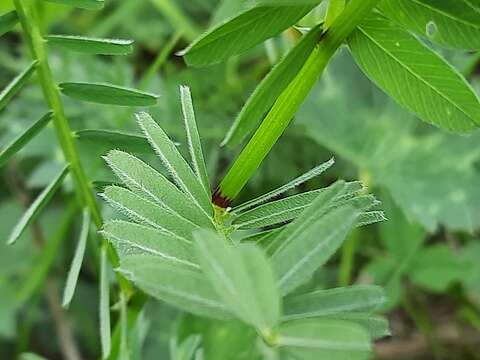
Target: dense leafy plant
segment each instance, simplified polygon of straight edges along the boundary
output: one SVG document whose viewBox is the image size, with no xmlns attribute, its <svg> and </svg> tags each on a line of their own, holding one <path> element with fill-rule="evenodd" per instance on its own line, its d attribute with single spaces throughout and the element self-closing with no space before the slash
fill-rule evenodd
<svg viewBox="0 0 480 360">
<path fill-rule="evenodd" d="M 326 162 L 273 191 L 239 205 L 230 207 L 291 121 L 340 46 L 346 44 L 363 72 L 391 97 L 425 121 L 452 132 L 469 132 L 480 125 L 480 99 L 461 75 L 419 37 L 443 46 L 478 50 L 480 4 L 470 1 L 451 2 L 368 0 L 251 1 L 224 7 L 223 19 L 181 53 L 189 66 L 205 66 L 224 61 L 288 29 L 299 39 L 252 93 L 222 143 L 234 147 L 254 133 L 212 195 L 189 90 L 181 86 L 181 99 L 191 163 L 187 162 L 162 128 L 145 111 L 135 115 L 144 135 L 107 130 L 87 129 L 72 133 L 60 94 L 79 100 L 117 106 L 143 107 L 157 104 L 157 95 L 117 85 L 92 82 L 63 82 L 57 85 L 51 73 L 46 45 L 84 54 L 123 55 L 132 52 L 132 41 L 60 35 L 42 35 L 34 5 L 22 0 L 15 0 L 15 10 L 0 17 L 0 35 L 19 22 L 32 55 L 32 63 L 0 93 L 1 110 L 35 73 L 50 110 L 0 152 L 0 165 L 4 164 L 52 121 L 66 164 L 23 215 L 7 241 L 14 244 L 70 174 L 83 215 L 79 241 L 65 287 L 63 302 L 67 307 L 74 293 L 92 221 L 102 235 L 99 253 L 100 330 L 103 358 L 129 357 L 129 331 L 149 294 L 196 316 L 188 320 L 202 323 L 201 328 L 181 331 L 171 350 L 175 358 L 220 358 L 208 336 L 208 329 L 223 330 L 244 347 L 230 358 L 319 358 L 344 359 L 369 358 L 372 340 L 389 334 L 387 321 L 375 313 L 386 301 L 381 287 L 361 285 L 323 290 L 307 284 L 318 268 L 327 263 L 353 228 L 385 220 L 374 197 L 365 193 L 362 183 L 338 181 L 327 187 L 277 199 L 286 192 L 323 173 L 334 161 Z M 104 159 L 123 184 L 105 186 L 102 197 L 129 220 L 104 220 L 77 148 L 77 139 L 107 142 L 127 151 L 112 150 Z M 316 141 L 339 148 L 374 172 L 378 168 L 371 154 L 355 153 L 356 138 L 351 141 L 343 127 L 354 127 L 344 118 L 327 129 L 310 134 Z M 391 190 L 403 207 L 418 216 L 423 225 L 430 228 L 447 221 L 442 211 L 428 215 L 400 191 Z M 119 292 L 114 296 L 120 316 L 112 338 L 110 331 L 110 296 L 109 267 L 116 269 Z M 149 153 L 149 144 L 160 159 L 173 182 L 132 153 Z M 50 0 L 90 10 L 103 7 L 101 0 Z M 402 187 L 389 173 L 377 177 L 393 190 Z M 411 265 L 410 258 L 392 271 L 400 276 Z M 463 229 L 474 224 L 447 217 L 453 225 Z M 188 37 L 194 39 L 196 30 L 187 25 Z M 367 130 L 356 135 L 381 135 L 382 128 L 372 134 Z M 404 257 L 404 252 L 392 249 L 393 256 Z"/>
</svg>

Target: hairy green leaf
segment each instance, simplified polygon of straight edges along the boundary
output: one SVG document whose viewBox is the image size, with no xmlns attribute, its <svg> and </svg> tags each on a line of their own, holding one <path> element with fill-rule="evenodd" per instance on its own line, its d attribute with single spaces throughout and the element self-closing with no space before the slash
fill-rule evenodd
<svg viewBox="0 0 480 360">
<path fill-rule="evenodd" d="M 328 316 L 325 318 L 339 319 L 358 324 L 359 325 L 366 330 L 372 339 L 379 339 L 391 335 L 389 324 L 388 320 L 383 317 L 383 316 L 372 314 L 369 312 L 350 312 L 348 313 L 344 313 Z"/>
<path fill-rule="evenodd" d="M 239 213 L 263 203 L 284 193 L 296 187 L 321 174 L 331 167 L 334 163 L 333 158 L 315 167 L 304 174 L 288 182 L 288 183 L 261 196 L 246 202 L 238 206 L 233 208 L 233 212 Z"/>
<path fill-rule="evenodd" d="M 371 312 L 376 310 L 386 302 L 386 298 L 385 293 L 382 288 L 376 286 L 362 285 L 354 285 L 354 286 L 320 290 L 304 294 L 288 297 L 284 301 L 284 311 L 283 320 L 293 320 L 339 314 L 347 312 Z"/>
<path fill-rule="evenodd" d="M 402 26 L 430 40 L 440 44 L 455 48 L 476 50 L 480 49 L 480 9 L 478 1 L 472 1 L 478 3 L 474 5 L 471 0 L 384 0 L 379 4 L 379 9 L 387 16 Z"/>
<path fill-rule="evenodd" d="M 64 290 L 62 304 L 63 307 L 68 307 L 73 297 L 77 283 L 81 268 L 85 252 L 89 230 L 91 219 L 90 212 L 88 208 L 84 208 L 82 218 L 82 225 L 80 234 L 75 253 L 68 274 Z"/>
<path fill-rule="evenodd" d="M 324 319 L 317 319 L 294 322 L 290 322 L 282 325 L 278 341 L 284 352 L 296 359 L 315 360 L 321 359 L 342 360 L 353 360 L 368 359 L 371 351 L 370 339 L 368 333 L 360 326 L 354 323 L 340 320 Z"/>
<path fill-rule="evenodd" d="M 425 121 L 448 130 L 458 132 L 466 132 L 480 125 L 480 102 L 478 97 L 463 77 L 451 66 L 434 52 L 412 35 L 379 16 L 369 16 L 350 37 L 348 41 L 354 58 L 366 74 L 381 88 L 401 104 L 417 114 Z"/>
<path fill-rule="evenodd" d="M 175 265 L 170 262 L 161 261 L 159 257 L 140 255 L 125 256 L 121 261 L 121 266 L 119 271 L 126 276 L 132 281 L 142 290 L 148 294 L 156 298 L 164 301 L 187 312 L 202 316 L 223 319 L 230 317 L 229 313 L 211 285 L 202 273 L 197 270 L 192 270 L 190 267 Z"/>
<path fill-rule="evenodd" d="M 0 36 L 9 31 L 18 23 L 18 16 L 16 11 L 11 11 L 0 15 Z"/>
<path fill-rule="evenodd" d="M 184 57 L 187 64 L 194 66 L 203 66 L 221 62 L 232 56 L 243 52 L 284 30 L 298 21 L 308 13 L 316 4 L 298 5 L 275 7 L 277 6 L 260 6 L 249 9 L 232 18 L 228 19 L 217 25 L 204 35 L 199 38 L 190 45 L 184 52 Z"/>
<path fill-rule="evenodd" d="M 191 155 L 193 168 L 199 180 L 203 186 L 207 194 L 211 195 L 209 182 L 199 135 L 194 112 L 190 90 L 187 86 L 181 86 L 180 88 L 182 108 L 190 154 Z"/>
<path fill-rule="evenodd" d="M 91 142 L 92 143 L 106 145 L 110 148 L 121 148 L 136 153 L 150 153 L 151 149 L 150 145 L 144 136 L 122 132 L 112 130 L 96 129 L 86 129 L 75 132 L 75 136 L 81 141 Z"/>
<path fill-rule="evenodd" d="M 329 207 L 333 204 L 335 200 L 341 197 L 347 189 L 347 185 L 342 181 L 338 181 L 320 192 L 310 206 L 305 209 L 296 220 L 289 224 L 280 231 L 268 245 L 266 249 L 268 254 L 270 255 L 274 254 L 277 250 L 285 246 L 295 239 L 301 234 L 320 216 L 326 213 Z"/>
<path fill-rule="evenodd" d="M 104 0 L 44 0 L 48 2 L 71 6 L 88 10 L 98 10 L 103 8 L 104 4 Z"/>
<path fill-rule="evenodd" d="M 182 156 L 174 144 L 163 130 L 153 119 L 149 114 L 143 112 L 135 114 L 139 124 L 153 148 L 171 175 L 178 186 L 195 202 L 199 205 L 208 216 L 212 216 L 213 212 L 213 208 L 211 204 L 210 198 L 199 180 L 195 175 L 192 169 Z"/>
<path fill-rule="evenodd" d="M 30 78 L 34 72 L 38 62 L 35 60 L 21 73 L 12 80 L 0 93 L 0 110 L 2 110 L 8 103 L 12 97 L 18 93 L 18 92 L 23 86 Z"/>
<path fill-rule="evenodd" d="M 268 111 L 280 95 L 287 87 L 295 77 L 304 65 L 313 49 L 320 39 L 322 32 L 322 27 L 319 25 L 310 30 L 299 42 L 269 73 L 256 88 L 243 107 L 232 126 L 229 130 L 222 144 L 228 144 L 232 146 L 238 145 L 248 134 L 252 132 Z"/>
<path fill-rule="evenodd" d="M 212 231 L 200 230 L 194 234 L 195 240 L 194 247 L 199 262 L 203 270 L 218 294 L 229 308 L 238 318 L 262 331 L 273 328 L 278 323 L 280 312 L 280 305 L 279 296 L 271 266 L 263 252 L 252 244 L 243 244 L 236 247 L 227 244 L 225 240 Z"/>
<path fill-rule="evenodd" d="M 152 201 L 144 198 L 125 188 L 116 186 L 108 186 L 102 195 L 109 204 L 122 213 L 131 219 L 141 224 L 157 229 L 181 240 L 189 242 L 191 238 L 193 230 L 198 229 L 197 225 L 189 221 L 180 215 L 172 212 L 164 207 L 158 205 Z"/>
<path fill-rule="evenodd" d="M 44 207 L 53 196 L 58 189 L 61 185 L 65 177 L 68 173 L 68 166 L 65 166 L 49 185 L 46 187 L 32 203 L 19 220 L 8 238 L 7 243 L 9 245 L 13 244 L 22 234 L 26 229 L 31 222 L 34 221 L 37 216 Z"/>
<path fill-rule="evenodd" d="M 328 188 L 324 188 L 290 196 L 286 198 L 261 205 L 241 214 L 231 222 L 240 229 L 247 228 L 255 228 L 273 225 L 291 220 L 295 218 L 299 215 L 323 192 L 327 191 Z M 345 192 L 331 204 L 330 208 L 348 203 L 360 210 L 366 210 L 378 204 L 378 201 L 371 195 L 354 196 L 358 188 L 359 183 L 354 182 L 346 184 Z"/>
<path fill-rule="evenodd" d="M 75 99 L 94 103 L 124 106 L 152 106 L 157 104 L 158 95 L 153 94 L 134 89 L 109 84 L 95 83 L 88 83 L 70 82 L 59 84 L 60 89 L 65 95 Z"/>
<path fill-rule="evenodd" d="M 170 235 L 164 232 L 146 226 L 119 220 L 111 220 L 105 224 L 102 230 L 102 234 L 112 243 L 120 254 L 125 254 L 129 255 L 134 254 L 158 256 L 167 261 L 176 262 L 194 268 L 199 268 L 193 258 L 191 248 L 189 242 Z"/>
<path fill-rule="evenodd" d="M 111 39 L 87 37 L 72 35 L 49 35 L 44 37 L 50 45 L 62 48 L 79 53 L 89 54 L 110 55 L 126 55 L 132 53 L 133 49 L 133 40 Z"/>
<path fill-rule="evenodd" d="M 304 230 L 294 239 L 286 242 L 273 254 L 272 259 L 276 273 L 278 277 L 278 282 L 283 294 L 286 294 L 294 289 L 309 279 L 312 274 L 329 259 L 342 244 L 347 234 L 354 225 L 359 214 L 357 210 L 351 206 L 344 206 L 335 209 L 313 221 L 307 227 L 299 226 Z M 318 207 L 318 203 L 316 200 L 311 207 Z M 295 227 L 295 222 L 289 225 Z"/>
<path fill-rule="evenodd" d="M 212 221 L 197 205 L 191 201 L 190 197 L 182 192 L 172 183 L 161 174 L 138 158 L 124 152 L 115 150 L 110 152 L 105 158 L 108 164 L 119 178 L 134 192 L 142 197 L 149 199 L 179 215 L 202 227 L 213 227 Z"/>
<path fill-rule="evenodd" d="M 35 122 L 18 136 L 9 143 L 4 149 L 0 151 L 0 168 L 15 154 L 20 150 L 33 138 L 49 123 L 53 116 L 53 113 L 49 112 Z"/>
</svg>

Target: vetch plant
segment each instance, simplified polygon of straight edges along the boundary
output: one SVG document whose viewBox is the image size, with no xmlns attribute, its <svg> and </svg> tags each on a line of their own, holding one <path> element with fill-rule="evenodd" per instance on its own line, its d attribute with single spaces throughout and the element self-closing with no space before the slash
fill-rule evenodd
<svg viewBox="0 0 480 360">
<path fill-rule="evenodd" d="M 339 181 L 328 187 L 286 197 L 280 200 L 272 199 L 320 174 L 334 164 L 331 159 L 276 190 L 233 208 L 222 208 L 210 202 L 211 193 L 193 110 L 189 89 L 181 86 L 181 97 L 191 163 L 185 160 L 160 126 L 145 111 L 136 115 L 139 125 L 170 176 L 172 181 L 137 157 L 119 150 L 113 150 L 104 159 L 125 186 L 112 185 L 105 188 L 101 197 L 130 220 L 112 220 L 105 223 L 102 233 L 114 246 L 120 258 L 119 272 L 146 293 L 197 316 L 226 320 L 236 318 L 255 330 L 262 345 L 250 344 L 257 356 L 263 351 L 303 358 L 366 358 L 371 350 L 371 340 L 388 334 L 388 322 L 373 312 L 385 302 L 384 290 L 375 286 L 356 286 L 292 295 L 293 291 L 309 280 L 315 271 L 330 259 L 352 228 L 383 220 L 383 212 L 373 209 L 379 202 L 371 195 L 365 195 L 361 183 Z"/>
<path fill-rule="evenodd" d="M 480 7 L 472 1 L 382 0 L 278 0 L 259 0 L 246 2 L 242 10 L 214 26 L 181 53 L 189 66 L 208 66 L 240 54 L 290 28 L 299 39 L 262 81 L 247 101 L 224 138 L 223 145 L 238 146 L 251 136 L 212 195 L 189 89 L 180 88 L 190 161 L 186 161 L 160 125 L 147 112 L 138 112 L 136 118 L 144 136 L 109 130 L 87 129 L 72 133 L 60 94 L 79 100 L 117 106 L 144 107 L 156 105 L 157 96 L 143 91 L 105 83 L 69 81 L 57 84 L 50 69 L 48 51 L 50 46 L 88 55 L 126 55 L 132 52 L 132 41 L 68 35 L 45 35 L 41 33 L 35 6 L 24 0 L 14 0 L 15 10 L 0 16 L 0 36 L 19 23 L 32 57 L 27 67 L 0 92 L 0 111 L 36 75 L 49 111 L 0 151 L 0 166 L 4 164 L 48 125 L 52 124 L 65 161 L 65 166 L 31 205 L 11 233 L 7 243 L 14 244 L 58 190 L 67 175 L 72 177 L 77 202 L 82 210 L 82 224 L 77 246 L 65 286 L 63 305 L 67 307 L 73 297 L 92 221 L 101 234 L 99 251 L 100 335 L 103 358 L 128 358 L 130 330 L 148 295 L 162 300 L 219 329 L 247 329 L 240 335 L 252 358 L 361 359 L 370 357 L 372 340 L 388 335 L 388 323 L 375 312 L 385 303 L 382 288 L 368 285 L 316 290 L 303 287 L 335 253 L 352 229 L 384 220 L 383 211 L 375 209 L 378 201 L 366 192 L 361 183 L 338 181 L 327 187 L 285 197 L 286 192 L 321 174 L 334 164 L 331 159 L 280 187 L 243 204 L 235 205 L 235 199 L 281 136 L 339 48 L 345 44 L 362 71 L 385 92 L 424 121 L 451 132 L 468 133 L 480 125 L 480 101 L 465 78 L 423 40 L 456 49 L 479 50 Z M 101 197 L 129 219 L 104 222 L 97 200 L 77 149 L 77 138 L 104 142 L 127 151 L 111 150 L 104 159 L 123 184 L 106 186 Z M 214 350 L 202 332 L 193 330 L 172 344 L 173 354 L 187 358 L 210 358 Z M 88 10 L 101 9 L 104 4 L 102 0 L 47 0 Z M 155 152 L 169 176 L 164 175 L 131 153 L 148 153 Z M 295 26 L 318 5 L 327 5 L 325 15 L 308 26 Z M 112 303 L 120 313 L 112 335 L 110 317 Z M 109 283 L 109 267 L 116 269 L 116 286 Z M 22 301 L 33 294 L 29 290 Z"/>
</svg>

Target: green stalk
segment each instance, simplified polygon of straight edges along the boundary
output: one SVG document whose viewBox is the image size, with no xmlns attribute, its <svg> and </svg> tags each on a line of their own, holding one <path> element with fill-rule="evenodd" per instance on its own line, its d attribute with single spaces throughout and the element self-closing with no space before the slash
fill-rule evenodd
<svg viewBox="0 0 480 360">
<path fill-rule="evenodd" d="M 297 111 L 323 72 L 326 66 L 338 48 L 361 21 L 380 0 L 352 0 L 335 20 L 330 28 L 324 32 L 323 36 L 298 75 L 279 97 L 249 142 L 245 147 L 222 181 L 213 199 L 216 204 L 222 207 L 228 206 L 232 199 L 235 198 L 256 170 L 286 128 Z"/>
<path fill-rule="evenodd" d="M 175 3 L 170 0 L 151 0 L 154 6 L 167 18 L 177 31 L 179 30 L 184 33 L 185 37 L 190 41 L 192 41 L 201 33 L 184 13 L 179 9 Z"/>
<path fill-rule="evenodd" d="M 61 101 L 59 90 L 54 80 L 48 61 L 47 53 L 44 40 L 37 24 L 36 14 L 32 2 L 24 0 L 14 0 L 14 4 L 29 47 L 33 58 L 38 62 L 36 69 L 39 81 L 45 98 L 54 115 L 53 120 L 54 128 L 65 158 L 68 163 L 75 184 L 76 194 L 81 204 L 88 207 L 91 211 L 92 217 L 97 228 L 102 228 L 103 222 L 100 211 L 92 190 L 91 185 L 87 178 L 78 153 L 74 137 L 66 117 L 63 105 Z M 117 267 L 119 263 L 118 257 L 114 250 L 109 245 L 109 258 L 112 266 Z M 119 276 L 118 279 L 121 287 L 130 294 L 131 286 L 125 278 Z"/>
<path fill-rule="evenodd" d="M 328 28 L 327 29 L 332 25 L 334 21 L 343 10 L 345 7 L 345 0 L 330 0 L 325 21 L 325 28 Z"/>
</svg>

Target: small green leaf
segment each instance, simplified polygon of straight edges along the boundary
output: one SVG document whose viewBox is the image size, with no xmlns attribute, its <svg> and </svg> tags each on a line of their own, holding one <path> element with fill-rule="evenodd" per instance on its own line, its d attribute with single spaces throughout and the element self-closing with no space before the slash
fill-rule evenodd
<svg viewBox="0 0 480 360">
<path fill-rule="evenodd" d="M 294 239 L 289 239 L 280 245 L 273 255 L 272 259 L 282 293 L 286 294 L 309 279 L 313 272 L 327 261 L 342 244 L 347 234 L 354 225 L 359 214 L 356 209 L 348 205 L 337 208 L 322 216 L 321 213 L 325 211 L 319 202 L 319 200 L 323 203 L 322 194 L 317 198 L 310 208 L 316 209 L 317 214 L 317 218 L 308 220 L 306 227 L 303 222 L 299 222 L 298 229 L 302 230 L 300 233 L 296 230 Z M 289 232 L 298 225 L 295 221 L 282 231 Z M 307 214 L 310 209 L 306 209 Z M 283 236 L 281 232 L 279 238 Z"/>
<path fill-rule="evenodd" d="M 315 360 L 321 359 L 338 360 L 361 360 L 370 358 L 370 354 L 371 348 L 369 335 L 362 327 L 354 323 L 340 320 L 324 319 L 316 319 L 294 322 L 290 322 L 285 324 L 281 327 L 278 342 L 285 353 L 296 359 Z"/>
<path fill-rule="evenodd" d="M 134 89 L 109 84 L 95 83 L 77 83 L 72 82 L 68 83 L 61 83 L 59 86 L 63 94 L 72 98 L 83 101 L 104 104 L 123 106 L 152 106 L 157 104 L 158 95 L 153 94 Z"/>
<path fill-rule="evenodd" d="M 110 316 L 110 302 L 109 289 L 108 268 L 107 251 L 106 246 L 102 246 L 101 250 L 100 267 L 100 278 L 99 287 L 100 297 L 99 306 L 100 340 L 102 352 L 102 358 L 105 359 L 109 356 L 111 349 L 111 339 Z"/>
<path fill-rule="evenodd" d="M 266 202 L 271 199 L 276 197 L 296 187 L 321 174 L 331 167 L 334 163 L 333 158 L 315 167 L 304 174 L 290 181 L 286 184 L 263 195 L 252 200 L 246 202 L 238 206 L 233 208 L 233 213 L 240 213 L 246 210 Z"/>
<path fill-rule="evenodd" d="M 105 223 L 102 233 L 115 247 L 119 254 L 131 255 L 134 254 L 157 256 L 164 260 L 179 263 L 194 268 L 199 269 L 191 254 L 191 248 L 189 242 L 177 238 L 165 233 L 149 227 L 120 220 L 113 220 Z"/>
<path fill-rule="evenodd" d="M 349 38 L 348 42 L 354 58 L 366 74 L 381 88 L 401 104 L 417 114 L 422 120 L 448 130 L 458 132 L 466 132 L 480 125 L 480 102 L 478 97 L 464 78 L 451 66 L 434 52 L 412 35 L 379 16 L 369 16 Z"/>
<path fill-rule="evenodd" d="M 49 185 L 47 186 L 33 202 L 22 216 L 11 233 L 7 241 L 7 244 L 10 245 L 14 243 L 23 233 L 31 222 L 34 221 L 38 214 L 53 196 L 58 189 L 61 185 L 64 179 L 68 172 L 68 166 L 65 166 Z"/>
<path fill-rule="evenodd" d="M 104 1 L 102 0 L 44 0 L 48 2 L 54 3 L 71 6 L 88 10 L 97 10 L 102 9 L 104 5 Z"/>
<path fill-rule="evenodd" d="M 327 211 L 337 199 L 342 197 L 344 195 L 348 188 L 347 184 L 343 181 L 339 181 L 324 189 L 319 189 L 325 191 L 320 191 L 317 196 L 311 204 L 312 206 L 307 207 L 293 222 L 289 224 L 280 231 L 269 244 L 266 249 L 268 254 L 270 255 L 274 254 L 277 250 L 285 246 L 301 234 L 320 216 L 326 213 Z M 357 184 L 357 188 L 361 188 L 361 183 L 356 182 L 352 184 Z"/>
<path fill-rule="evenodd" d="M 347 312 L 371 312 L 376 310 L 386 302 L 386 298 L 384 290 L 378 286 L 360 285 L 353 285 L 355 286 L 337 288 L 324 290 L 319 290 L 305 294 L 288 297 L 284 300 L 284 314 L 282 318 L 284 321 L 326 316 L 339 314 Z"/>
<path fill-rule="evenodd" d="M 189 267 L 177 265 L 176 263 L 162 261 L 159 257 L 140 255 L 133 255 L 122 258 L 119 271 L 136 284 L 144 292 L 156 298 L 164 301 L 187 312 L 202 316 L 212 317 L 218 319 L 223 319 L 231 317 L 229 313 L 204 275 L 197 270 L 193 270 Z"/>
<path fill-rule="evenodd" d="M 129 188 L 135 193 L 140 196 L 150 200 L 180 216 L 185 218 L 202 227 L 213 227 L 212 220 L 201 209 L 201 208 L 191 201 L 191 198 L 181 191 L 161 174 L 138 158 L 124 152 L 113 150 L 104 158 L 115 173 L 125 184 Z"/>
<path fill-rule="evenodd" d="M 260 249 L 251 244 L 245 244 L 235 247 L 227 244 L 225 240 L 212 231 L 200 230 L 194 234 L 195 240 L 194 247 L 199 262 L 208 279 L 224 302 L 237 317 L 246 323 L 255 327 L 261 332 L 276 326 L 279 320 L 280 310 L 279 296 L 272 270 L 267 258 Z"/>
<path fill-rule="evenodd" d="M 23 353 L 19 355 L 19 360 L 47 360 L 47 359 L 36 354 L 32 353 Z"/>
<path fill-rule="evenodd" d="M 8 12 L 1 15 L 0 16 L 0 36 L 9 31 L 17 24 L 19 20 L 16 11 L 12 11 Z"/>
<path fill-rule="evenodd" d="M 189 221 L 180 215 L 173 213 L 167 209 L 149 200 L 144 198 L 125 188 L 116 186 L 108 186 L 102 195 L 109 204 L 120 212 L 136 222 L 159 230 L 185 242 L 190 242 L 193 231 L 199 227 L 197 225 Z"/>
<path fill-rule="evenodd" d="M 21 73 L 10 82 L 0 93 L 0 111 L 4 108 L 10 100 L 22 87 L 30 78 L 34 72 L 38 62 L 35 60 Z"/>
<path fill-rule="evenodd" d="M 256 228 L 269 226 L 284 222 L 290 221 L 298 216 L 317 198 L 319 194 L 328 190 L 328 188 L 315 190 L 290 196 L 286 198 L 264 204 L 239 215 L 232 222 L 237 228 L 242 229 Z M 378 204 L 378 201 L 371 195 L 354 196 L 359 184 L 354 182 L 346 184 L 345 192 L 330 205 L 329 209 L 348 203 L 352 205 L 359 210 L 366 210 Z M 363 220 L 367 221 L 368 217 Z"/>
<path fill-rule="evenodd" d="M 96 144 L 101 144 L 110 148 L 121 148 L 136 153 L 151 153 L 151 147 L 147 140 L 144 136 L 111 130 L 95 129 L 78 130 L 75 135 L 79 140 Z"/>
<path fill-rule="evenodd" d="M 83 211 L 81 232 L 79 238 L 72 263 L 69 270 L 64 291 L 63 295 L 62 306 L 67 308 L 73 297 L 77 283 L 79 275 L 85 252 L 91 219 L 90 213 L 87 207 Z"/>
<path fill-rule="evenodd" d="M 48 44 L 54 46 L 66 49 L 75 52 L 87 54 L 110 55 L 126 55 L 132 53 L 133 49 L 133 40 L 111 39 L 87 37 L 71 35 L 49 35 L 44 37 L 48 42 Z"/>
<path fill-rule="evenodd" d="M 187 86 L 181 86 L 180 88 L 182 108 L 187 136 L 190 154 L 191 155 L 193 168 L 198 178 L 208 195 L 211 195 L 209 182 L 199 135 L 194 112 L 190 90 Z"/>
<path fill-rule="evenodd" d="M 320 39 L 322 32 L 322 27 L 319 25 L 310 30 L 299 42 L 269 73 L 256 88 L 243 107 L 232 126 L 229 130 L 222 144 L 227 144 L 231 146 L 237 146 L 248 134 L 252 132 L 268 111 L 280 95 L 287 87 L 295 77 L 304 65 L 313 49 Z"/>
<path fill-rule="evenodd" d="M 380 222 L 387 220 L 383 211 L 368 211 L 360 214 L 357 220 L 356 225 L 358 227 L 364 226 Z"/>
<path fill-rule="evenodd" d="M 211 203 L 210 198 L 191 168 L 182 156 L 174 144 L 163 130 L 153 119 L 150 115 L 144 112 L 136 113 L 137 121 L 144 132 L 148 140 L 178 186 L 195 202 L 199 205 L 208 216 L 212 216 L 213 212 L 213 208 Z"/>
<path fill-rule="evenodd" d="M 279 7 L 273 6 L 260 6 L 249 9 L 232 18 L 226 20 L 215 27 L 192 43 L 184 52 L 184 57 L 187 64 L 194 66 L 203 66 L 221 62 L 232 56 L 243 52 L 284 30 L 298 21 L 302 18 L 311 10 L 315 7 L 315 4 L 308 5 L 284 6 Z"/>
<path fill-rule="evenodd" d="M 459 49 L 480 50 L 480 11 L 478 0 L 476 5 L 471 4 L 471 0 L 384 0 L 380 2 L 379 7 L 382 13 L 403 27 L 406 28 L 427 39 L 440 44 Z"/>
<path fill-rule="evenodd" d="M 20 150 L 33 138 L 49 123 L 53 116 L 54 115 L 50 112 L 42 117 L 25 130 L 18 136 L 9 143 L 4 149 L 0 151 L 0 168 L 15 154 Z"/>
<path fill-rule="evenodd" d="M 383 317 L 379 315 L 375 315 L 368 312 L 353 312 L 349 313 L 345 313 L 329 316 L 325 316 L 328 318 L 348 321 L 359 325 L 366 330 L 372 339 L 379 339 L 391 335 L 389 324 L 388 320 Z"/>
</svg>

